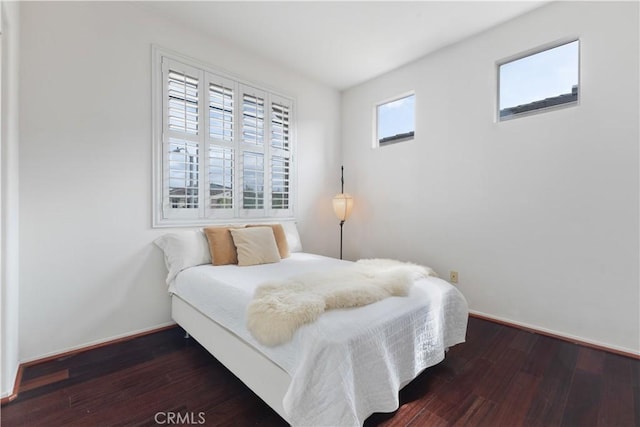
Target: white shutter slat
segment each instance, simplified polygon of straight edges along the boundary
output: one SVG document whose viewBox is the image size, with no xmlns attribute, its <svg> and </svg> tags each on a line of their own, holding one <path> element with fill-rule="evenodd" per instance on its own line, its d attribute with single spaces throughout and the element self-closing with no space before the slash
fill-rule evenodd
<svg viewBox="0 0 640 427">
<path fill-rule="evenodd" d="M 289 150 L 289 115 L 290 107 L 285 105 L 281 105 L 275 102 L 271 103 L 271 146 L 276 149 Z"/>
<path fill-rule="evenodd" d="M 211 145 L 209 149 L 209 207 L 212 209 L 233 209 L 234 175 L 234 149 L 232 148 Z"/>
<path fill-rule="evenodd" d="M 199 127 L 199 101 L 198 97 L 199 79 L 198 77 L 190 75 L 185 71 L 178 71 L 170 67 L 167 76 L 167 109 L 168 129 L 172 131 L 182 132 L 192 134 L 197 134 Z"/>
<path fill-rule="evenodd" d="M 264 208 L 264 154 L 248 151 L 244 151 L 242 161 L 242 179 L 243 185 L 242 204 L 242 208 L 252 210 Z"/>
<path fill-rule="evenodd" d="M 270 112 L 270 125 L 271 181 L 271 209 L 275 212 L 290 212 L 291 204 L 291 158 L 290 135 L 290 122 L 291 104 L 286 100 L 275 97 L 271 97 Z"/>
<path fill-rule="evenodd" d="M 199 147 L 197 143 L 188 140 L 173 138 L 169 138 L 167 158 L 168 158 L 168 191 L 169 207 L 173 209 L 195 209 L 199 208 L 199 189 L 200 179 L 199 175 L 200 171 L 199 164 Z"/>
<path fill-rule="evenodd" d="M 209 137 L 216 140 L 232 142 L 234 135 L 234 102 L 233 89 L 222 84 L 211 82 L 209 84 Z"/>
<path fill-rule="evenodd" d="M 201 172 L 202 138 L 199 131 L 202 123 L 201 101 L 202 71 L 176 61 L 164 58 L 163 61 L 164 109 L 163 127 L 164 165 L 163 203 L 165 215 L 169 218 L 180 219 L 197 218 L 200 214 L 202 206 L 202 179 Z"/>
<path fill-rule="evenodd" d="M 259 146 L 264 145 L 264 136 L 265 104 L 264 96 L 254 95 L 246 93 L 243 93 L 242 98 L 242 124 L 243 128 L 242 133 L 242 142 Z"/>
<path fill-rule="evenodd" d="M 290 179 L 290 161 L 284 157 L 280 157 L 273 155 L 271 162 L 271 209 L 289 209 Z"/>
</svg>

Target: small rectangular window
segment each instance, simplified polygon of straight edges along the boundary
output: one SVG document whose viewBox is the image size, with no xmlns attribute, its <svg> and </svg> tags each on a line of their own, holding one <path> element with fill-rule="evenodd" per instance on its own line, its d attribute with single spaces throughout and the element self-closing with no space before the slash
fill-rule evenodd
<svg viewBox="0 0 640 427">
<path fill-rule="evenodd" d="M 579 39 L 564 44 L 500 64 L 498 73 L 499 83 L 499 120 L 504 120 L 538 111 L 546 111 L 560 106 L 573 105 L 577 104 L 579 92 Z"/>
<path fill-rule="evenodd" d="M 415 132 L 415 94 L 412 94 L 381 103 L 376 106 L 376 120 L 377 134 L 376 139 L 378 147 L 388 144 L 413 139 Z"/>
</svg>

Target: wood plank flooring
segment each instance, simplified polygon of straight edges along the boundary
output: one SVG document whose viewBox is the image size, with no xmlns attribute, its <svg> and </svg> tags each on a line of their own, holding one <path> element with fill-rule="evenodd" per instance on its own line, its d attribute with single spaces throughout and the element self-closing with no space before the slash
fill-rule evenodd
<svg viewBox="0 0 640 427">
<path fill-rule="evenodd" d="M 506 426 L 640 426 L 640 361 L 477 319 L 470 318 L 466 343 L 451 348 L 444 362 L 427 370 L 400 392 L 401 407 L 392 414 L 373 414 L 364 426 Z M 180 327 L 25 368 L 18 398 L 1 408 L 0 419 L 2 426 L 143 426 L 187 424 L 214 426 L 285 426 L 285 422 L 195 341 L 184 337 Z"/>
</svg>

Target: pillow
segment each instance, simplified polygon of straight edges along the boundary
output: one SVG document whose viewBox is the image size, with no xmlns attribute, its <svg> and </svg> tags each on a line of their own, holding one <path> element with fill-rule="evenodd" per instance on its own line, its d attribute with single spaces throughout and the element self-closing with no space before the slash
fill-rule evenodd
<svg viewBox="0 0 640 427">
<path fill-rule="evenodd" d="M 272 228 L 277 247 L 279 252 L 280 258 L 284 259 L 290 256 L 288 243 L 285 232 L 281 224 L 265 224 L 263 225 L 257 224 L 253 225 L 247 225 L 247 227 L 270 227 Z"/>
<path fill-rule="evenodd" d="M 211 254 L 212 264 L 217 266 L 221 265 L 236 264 L 238 263 L 237 252 L 230 231 L 234 228 L 230 227 L 208 227 L 203 230 L 208 241 L 208 246 Z"/>
<path fill-rule="evenodd" d="M 292 253 L 295 252 L 302 252 L 303 248 L 302 249 L 301 241 L 296 225 L 295 221 L 286 221 L 281 224 L 285 233 L 288 244 L 289 251 Z"/>
<path fill-rule="evenodd" d="M 238 265 L 243 266 L 272 263 L 280 262 L 280 257 L 274 235 L 271 227 L 251 227 L 253 228 L 235 229 L 230 230 L 237 251 Z"/>
<path fill-rule="evenodd" d="M 164 253 L 165 262 L 168 272 L 166 281 L 168 285 L 176 276 L 180 271 L 193 266 L 212 263 L 208 244 L 205 236 L 201 230 L 190 230 L 176 233 L 169 233 L 157 238 L 154 242 Z"/>
</svg>

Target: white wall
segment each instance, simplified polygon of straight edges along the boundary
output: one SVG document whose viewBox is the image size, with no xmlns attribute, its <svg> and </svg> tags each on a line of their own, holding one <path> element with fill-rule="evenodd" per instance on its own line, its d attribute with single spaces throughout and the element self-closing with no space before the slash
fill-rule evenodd
<svg viewBox="0 0 640 427">
<path fill-rule="evenodd" d="M 20 207 L 20 359 L 24 361 L 170 322 L 169 298 L 164 283 L 165 270 L 161 253 L 151 242 L 168 229 L 151 229 L 151 43 L 185 54 L 243 79 L 284 91 L 296 98 L 298 135 L 299 196 L 298 212 L 299 226 L 306 250 L 335 255 L 337 237 L 324 232 L 334 224 L 330 201 L 335 191 L 340 162 L 340 93 L 228 44 L 179 26 L 143 6 L 122 2 L 22 3 L 20 100 L 21 104 Z"/>
<path fill-rule="evenodd" d="M 459 287 L 474 311 L 623 350 L 640 351 L 639 239 L 639 64 L 638 3 L 566 2 L 551 4 L 352 89 L 343 92 L 343 149 L 348 191 L 354 195 L 356 203 L 353 216 L 345 226 L 346 252 L 349 259 L 375 256 L 407 259 L 432 266 L 446 278 L 452 269 L 460 273 Z M 570 36 L 580 36 L 582 60 L 580 106 L 495 124 L 496 61 L 547 43 Z M 372 110 L 374 103 L 412 89 L 416 91 L 416 140 L 372 150 Z"/>
<path fill-rule="evenodd" d="M 19 14 L 20 4 L 16 2 L 0 2 L 2 20 L 1 51 L 0 112 L 0 210 L 1 214 L 0 229 L 0 278 L 1 282 L 0 303 L 0 357 L 1 361 L 0 382 L 0 397 L 5 397 L 12 393 L 19 362 L 18 339 L 18 306 L 19 302 L 18 261 L 18 226 L 19 222 L 18 211 L 18 133 L 19 121 L 18 117 L 19 33 Z"/>
</svg>

